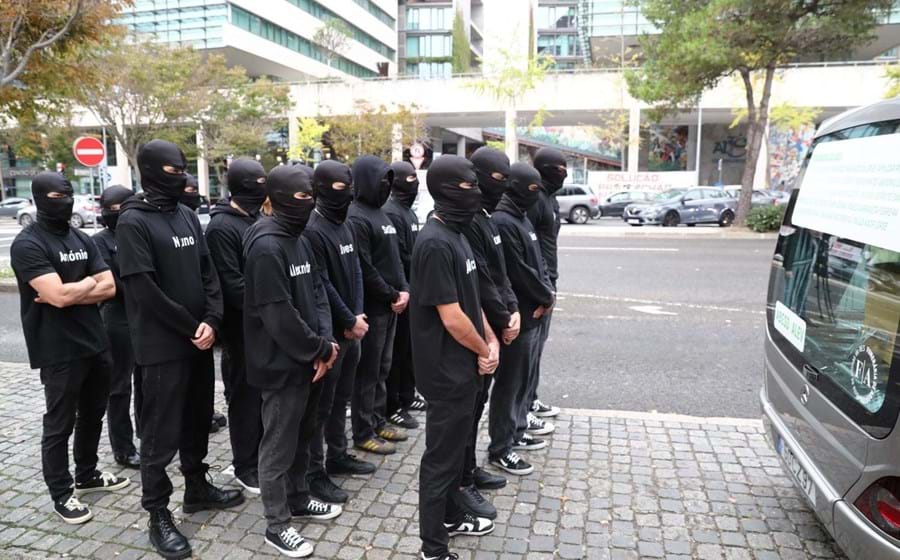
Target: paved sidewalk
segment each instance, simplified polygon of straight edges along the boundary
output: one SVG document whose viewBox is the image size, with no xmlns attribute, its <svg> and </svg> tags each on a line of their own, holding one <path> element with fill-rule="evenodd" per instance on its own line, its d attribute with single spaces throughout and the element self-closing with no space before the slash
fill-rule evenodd
<svg viewBox="0 0 900 560">
<path fill-rule="evenodd" d="M 759 559 L 764 560 L 841 557 L 770 452 L 758 421 L 696 418 L 634 413 L 567 410 L 556 420 L 558 429 L 548 449 L 526 454 L 536 465 L 536 473 L 513 481 L 492 497 L 500 513 L 495 534 L 481 538 L 456 538 L 452 544 L 462 559 L 577 558 Z M 102 559 L 154 558 L 145 533 L 146 516 L 139 507 L 139 488 L 132 470 L 133 484 L 121 493 L 89 496 L 95 518 L 83 526 L 66 526 L 52 513 L 40 469 L 39 441 L 43 397 L 37 374 L 20 364 L 0 364 L 0 523 L 0 557 L 84 557 Z M 330 523 L 306 523 L 301 532 L 316 545 L 314 558 L 413 559 L 419 548 L 417 514 L 417 465 L 424 446 L 423 430 L 417 430 L 397 455 L 385 458 L 375 476 L 341 480 L 353 496 L 343 515 Z M 179 509 L 183 480 L 176 474 L 172 508 L 193 545 L 196 559 L 273 557 L 262 539 L 264 524 L 260 499 L 250 499 L 241 507 L 227 512 L 186 515 Z M 221 470 L 230 458 L 225 431 L 212 436 L 210 462 Z M 105 433 L 100 461 L 115 472 L 123 472 L 111 464 Z M 230 483 L 224 475 L 215 472 L 218 482 Z"/>
</svg>

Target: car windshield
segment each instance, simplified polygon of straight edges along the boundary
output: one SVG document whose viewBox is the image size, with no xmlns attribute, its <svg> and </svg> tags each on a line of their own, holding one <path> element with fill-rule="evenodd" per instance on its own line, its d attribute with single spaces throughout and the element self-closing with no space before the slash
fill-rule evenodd
<svg viewBox="0 0 900 560">
<path fill-rule="evenodd" d="M 680 197 L 684 195 L 685 191 L 680 189 L 671 189 L 658 194 L 652 200 L 659 201 L 666 201 L 675 199 Z"/>
</svg>

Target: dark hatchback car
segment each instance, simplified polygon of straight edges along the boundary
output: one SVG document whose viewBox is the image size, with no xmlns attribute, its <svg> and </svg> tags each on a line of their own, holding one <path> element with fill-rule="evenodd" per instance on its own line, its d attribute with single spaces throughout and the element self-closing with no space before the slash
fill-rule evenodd
<svg viewBox="0 0 900 560">
<path fill-rule="evenodd" d="M 653 194 L 641 191 L 622 191 L 611 195 L 600 202 L 598 217 L 621 217 L 626 207 L 632 203 L 645 202 L 654 196 Z"/>
<path fill-rule="evenodd" d="M 631 226 L 652 225 L 661 225 L 665 227 L 673 227 L 683 224 L 690 226 L 698 224 L 717 224 L 723 227 L 730 226 L 734 219 L 737 201 L 719 188 L 709 187 L 696 187 L 687 189 L 670 189 L 659 194 L 654 198 L 645 202 L 627 205 L 622 219 Z"/>
</svg>

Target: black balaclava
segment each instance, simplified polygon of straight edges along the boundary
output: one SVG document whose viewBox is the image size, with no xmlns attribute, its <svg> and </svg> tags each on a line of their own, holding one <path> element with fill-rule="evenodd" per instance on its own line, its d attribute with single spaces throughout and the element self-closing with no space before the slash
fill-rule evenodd
<svg viewBox="0 0 900 560">
<path fill-rule="evenodd" d="M 260 163 L 250 158 L 239 158 L 232 161 L 228 168 L 227 175 L 227 184 L 231 198 L 240 208 L 252 216 L 257 215 L 266 197 L 265 185 L 266 179 L 266 172 Z"/>
<path fill-rule="evenodd" d="M 356 200 L 370 207 L 381 208 L 388 199 L 393 181 L 393 171 L 383 160 L 373 155 L 368 155 L 358 158 L 352 165 L 352 175 L 354 182 L 354 196 Z"/>
<path fill-rule="evenodd" d="M 549 195 L 553 195 L 562 188 L 563 182 L 567 176 L 565 156 L 558 150 L 546 147 L 538 150 L 535 154 L 533 162 L 535 168 L 539 173 L 542 179 L 543 185 Z"/>
<path fill-rule="evenodd" d="M 393 180 L 391 190 L 391 196 L 404 206 L 411 209 L 418 193 L 419 183 L 415 168 L 408 162 L 402 161 L 398 161 L 391 164 L 391 169 L 393 172 Z"/>
<path fill-rule="evenodd" d="M 117 204 L 121 204 L 135 193 L 130 189 L 121 185 L 112 185 L 104 190 L 100 196 L 101 214 L 102 224 L 111 231 L 115 231 L 120 210 L 112 210 L 111 207 Z"/>
<path fill-rule="evenodd" d="M 311 184 L 312 184 L 314 172 L 313 168 L 303 163 L 298 162 L 291 165 L 295 167 L 302 169 L 308 176 L 310 180 Z"/>
<path fill-rule="evenodd" d="M 463 157 L 454 155 L 442 155 L 431 164 L 426 175 L 426 181 L 429 192 L 434 200 L 435 214 L 448 225 L 460 231 L 470 223 L 481 207 L 481 192 L 477 185 L 477 180 L 472 163 Z M 463 188 L 462 184 L 469 184 L 470 188 Z"/>
<path fill-rule="evenodd" d="M 188 173 L 185 173 L 186 180 L 182 195 L 178 201 L 194 211 L 196 211 L 201 206 L 202 202 L 201 196 L 199 190 L 199 186 L 196 177 Z"/>
<path fill-rule="evenodd" d="M 67 178 L 58 172 L 45 171 L 36 175 L 32 182 L 32 194 L 37 210 L 36 214 L 37 222 L 51 232 L 63 234 L 68 232 L 74 204 L 74 193 L 72 185 Z M 49 193 L 60 193 L 66 196 L 59 198 L 48 198 Z"/>
<path fill-rule="evenodd" d="M 353 198 L 352 184 L 353 180 L 350 168 L 345 164 L 332 160 L 325 160 L 319 164 L 313 174 L 313 184 L 316 195 L 316 209 L 323 216 L 333 222 L 338 223 L 344 222 L 350 204 Z M 337 190 L 332 187 L 336 183 L 344 183 L 345 189 Z"/>
<path fill-rule="evenodd" d="M 298 166 L 283 165 L 274 167 L 268 174 L 266 185 L 266 192 L 272 206 L 274 219 L 295 236 L 299 236 L 305 227 L 315 206 L 314 192 L 308 174 Z M 293 196 L 298 192 L 308 193 L 311 197 L 307 199 L 298 199 Z"/>
<path fill-rule="evenodd" d="M 475 171 L 482 194 L 482 208 L 488 212 L 492 212 L 496 207 L 502 196 L 507 191 L 510 166 L 509 158 L 502 151 L 485 146 L 476 150 L 470 158 L 474 166 Z M 495 174 L 502 175 L 502 179 L 494 178 Z"/>
<path fill-rule="evenodd" d="M 504 196 L 514 203 L 516 207 L 523 212 L 527 212 L 538 200 L 538 190 L 531 190 L 529 186 L 534 185 L 541 186 L 541 177 L 537 170 L 524 163 L 518 162 L 511 165 L 510 169 L 509 188 Z"/>
<path fill-rule="evenodd" d="M 156 139 L 142 146 L 138 153 L 137 159 L 141 178 L 141 185 L 146 193 L 145 200 L 165 211 L 174 211 L 179 201 L 184 194 L 186 179 L 185 171 L 187 164 L 184 154 L 178 146 L 170 142 Z M 164 171 L 163 166 L 170 166 L 176 169 L 177 173 L 171 173 Z"/>
</svg>

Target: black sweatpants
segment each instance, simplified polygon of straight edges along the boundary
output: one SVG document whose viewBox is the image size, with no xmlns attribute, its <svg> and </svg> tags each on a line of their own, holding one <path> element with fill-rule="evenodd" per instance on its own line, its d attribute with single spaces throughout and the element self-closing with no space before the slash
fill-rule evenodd
<svg viewBox="0 0 900 560">
<path fill-rule="evenodd" d="M 327 444 L 327 459 L 335 459 L 347 453 L 346 422 L 346 413 L 348 402 L 352 396 L 356 372 L 360 357 L 360 342 L 356 340 L 342 340 L 339 345 L 339 355 L 333 367 L 318 384 L 322 385 L 316 418 L 316 430 L 310 445 L 308 474 L 322 474 L 325 470 L 325 444 Z"/>
<path fill-rule="evenodd" d="M 489 455 L 491 459 L 502 457 L 511 451 L 516 438 L 519 421 L 527 396 L 529 376 L 537 354 L 540 331 L 539 325 L 526 330 L 522 330 L 517 338 L 509 345 L 501 345 L 499 366 L 494 375 L 494 387 L 490 398 L 489 421 L 489 432 L 490 436 Z"/>
<path fill-rule="evenodd" d="M 222 326 L 223 358 L 222 366 L 223 384 L 228 378 L 227 391 L 229 431 L 235 475 L 241 477 L 257 471 L 259 443 L 262 435 L 261 406 L 261 395 L 259 389 L 248 384 L 247 380 L 242 316 L 228 312 Z"/>
<path fill-rule="evenodd" d="M 66 501 L 72 493 L 73 478 L 69 469 L 68 441 L 74 430 L 73 456 L 75 465 L 75 482 L 86 482 L 95 475 L 98 461 L 97 451 L 102 430 L 102 421 L 107 405 L 111 367 L 108 352 L 92 356 L 41 368 L 40 378 L 44 388 L 46 410 L 43 416 L 43 427 L 41 443 L 42 469 L 45 482 L 54 501 Z"/>
<path fill-rule="evenodd" d="M 552 311 L 545 315 L 540 326 L 541 331 L 539 339 L 539 343 L 537 361 L 537 366 L 532 377 L 529 381 L 529 391 L 527 399 L 529 406 L 538 398 L 538 390 L 540 382 L 540 372 L 543 354 L 546 343 L 549 337 L 550 328 L 552 320 Z"/>
<path fill-rule="evenodd" d="M 397 315 L 392 313 L 368 316 L 369 330 L 361 342 L 361 356 L 357 371 L 352 404 L 352 425 L 354 442 L 360 444 L 374 436 L 377 429 L 384 425 L 386 412 L 386 382 L 391 366 L 393 350 L 393 343 L 396 329 Z"/>
<path fill-rule="evenodd" d="M 480 377 L 479 384 L 479 390 L 475 399 L 472 428 L 469 434 L 466 449 L 466 453 L 461 486 L 470 486 L 474 484 L 473 474 L 477 467 L 476 456 L 476 447 L 480 422 L 490 393 L 490 389 L 493 383 L 493 375 L 486 375 Z"/>
<path fill-rule="evenodd" d="M 412 357 L 410 331 L 409 314 L 408 310 L 397 317 L 397 324 L 393 348 L 391 365 L 386 384 L 386 415 L 389 416 L 398 411 L 409 407 L 415 399 L 415 380 Z"/>
<path fill-rule="evenodd" d="M 165 470 L 177 452 L 180 456 L 180 470 L 185 477 L 206 473 L 208 466 L 204 461 L 208 451 L 208 436 L 213 410 L 214 384 L 214 364 L 212 350 L 197 351 L 192 358 L 141 366 L 143 398 L 141 420 L 141 453 L 142 505 L 148 512 L 167 506 L 173 489 Z"/>
<path fill-rule="evenodd" d="M 139 382 L 135 374 L 134 354 L 132 349 L 130 333 L 127 323 L 120 323 L 109 322 L 104 325 L 110 342 L 110 353 L 112 361 L 107 413 L 107 427 L 111 448 L 115 456 L 130 456 L 136 451 L 133 441 L 134 433 L 131 416 L 132 382 Z"/>
<path fill-rule="evenodd" d="M 464 512 L 457 497 L 459 492 L 466 452 L 466 443 L 473 423 L 472 418 L 477 393 L 469 393 L 446 400 L 428 399 L 429 406 L 426 411 L 426 448 L 421 460 L 420 471 L 419 507 L 420 536 L 423 543 L 422 550 L 427 556 L 437 556 L 448 553 L 449 536 L 444 524 L 458 522 Z"/>
<path fill-rule="evenodd" d="M 318 401 L 323 387 L 322 381 L 312 384 L 311 377 L 300 385 L 291 385 L 275 390 L 265 389 L 261 391 L 263 432 L 259 453 L 259 474 L 261 495 L 268 529 L 277 533 L 287 527 L 291 520 L 291 507 L 304 508 L 310 499 L 306 479 L 309 458 L 309 445 L 314 435 Z"/>
</svg>

